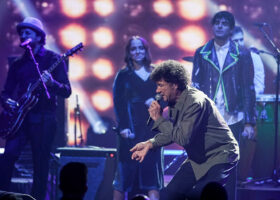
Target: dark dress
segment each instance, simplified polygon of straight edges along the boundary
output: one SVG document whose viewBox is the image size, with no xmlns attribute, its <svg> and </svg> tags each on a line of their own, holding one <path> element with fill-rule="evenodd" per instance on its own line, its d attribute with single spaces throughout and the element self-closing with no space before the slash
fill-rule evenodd
<svg viewBox="0 0 280 200">
<path fill-rule="evenodd" d="M 113 185 L 116 190 L 124 192 L 131 191 L 134 181 L 138 181 L 139 188 L 145 190 L 160 190 L 163 186 L 163 159 L 162 155 L 163 150 L 160 148 L 154 151 L 150 151 L 143 162 L 141 163 L 131 159 L 131 153 L 129 150 L 138 143 L 144 141 L 153 137 L 155 133 L 151 131 L 151 127 L 147 125 L 147 120 L 149 116 L 148 108 L 145 104 L 145 101 L 150 98 L 155 96 L 156 85 L 152 80 L 148 79 L 145 81 L 140 78 L 134 71 L 127 68 L 120 70 L 116 76 L 113 87 L 114 105 L 119 131 L 128 128 L 135 134 L 135 139 L 126 139 L 118 135 L 117 140 L 117 157 L 118 161 L 117 168 Z"/>
</svg>

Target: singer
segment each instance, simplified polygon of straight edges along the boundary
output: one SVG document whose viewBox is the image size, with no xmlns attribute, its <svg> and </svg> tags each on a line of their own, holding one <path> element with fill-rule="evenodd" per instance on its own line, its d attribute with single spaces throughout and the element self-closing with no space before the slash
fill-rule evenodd
<svg viewBox="0 0 280 200">
<path fill-rule="evenodd" d="M 145 163 L 146 156 L 151 152 L 150 149 L 156 149 L 174 142 L 186 149 L 188 158 L 181 166 L 165 189 L 161 191 L 160 196 L 161 200 L 173 200 L 200 199 L 200 195 L 203 188 L 207 183 L 215 181 L 224 184 L 229 174 L 237 163 L 239 156 L 239 151 L 238 144 L 230 129 L 215 106 L 214 102 L 207 97 L 204 93 L 190 86 L 190 75 L 178 61 L 169 60 L 162 63 L 151 72 L 151 79 L 157 83 L 157 87 L 156 92 L 161 94 L 164 101 L 167 101 L 169 106 L 169 115 L 167 119 L 162 116 L 161 108 L 157 101 L 153 101 L 149 109 L 150 116 L 155 122 L 153 126 L 153 130 L 159 132 L 153 138 L 137 144 L 131 150 L 133 153 L 131 158 Z"/>
<path fill-rule="evenodd" d="M 125 200 L 125 192 L 131 192 L 133 188 L 141 189 L 144 192 L 149 196 L 151 200 L 155 200 L 159 199 L 159 191 L 163 186 L 162 149 L 160 148 L 155 151 L 151 151 L 147 156 L 147 159 L 141 164 L 130 159 L 131 153 L 128 151 L 137 143 L 146 140 L 154 135 L 154 134 L 147 125 L 147 121 L 149 116 L 148 109 L 150 103 L 154 100 L 156 85 L 149 77 L 152 70 L 151 61 L 151 57 L 148 44 L 144 38 L 137 36 L 133 36 L 128 42 L 125 49 L 125 59 L 124 59 L 126 66 L 117 73 L 114 83 L 113 88 L 114 107 L 120 133 L 117 137 L 117 168 L 114 181 L 113 180 L 114 192 L 114 200 Z"/>
<path fill-rule="evenodd" d="M 47 87 L 51 98 L 47 98 L 43 84 L 32 93 L 38 97 L 38 102 L 26 116 L 19 130 L 13 137 L 9 137 L 6 141 L 5 151 L 0 160 L 0 190 L 10 190 L 9 186 L 15 163 L 19 156 L 21 151 L 26 143 L 30 140 L 33 157 L 33 175 L 32 196 L 39 200 L 45 199 L 48 176 L 50 154 L 52 143 L 56 130 L 56 99 L 58 95 L 64 98 L 70 97 L 71 91 L 71 87 L 67 76 L 65 63 L 63 61 L 51 74 L 45 71 L 47 69 L 61 57 L 57 54 L 44 48 L 46 35 L 43 28 L 41 21 L 32 17 L 27 17 L 20 23 L 16 27 L 19 35 L 22 47 L 26 50 L 23 55 L 9 59 L 9 69 L 6 82 L 5 81 L 4 89 L 1 94 L 1 102 L 3 106 L 9 110 L 14 107 L 18 106 L 17 100 L 26 92 L 30 83 L 34 83 L 40 77 L 35 64 L 31 58 L 30 50 L 26 48 L 27 42 L 32 51 L 32 53 L 39 65 L 39 69 L 42 74 L 42 79 Z"/>
</svg>

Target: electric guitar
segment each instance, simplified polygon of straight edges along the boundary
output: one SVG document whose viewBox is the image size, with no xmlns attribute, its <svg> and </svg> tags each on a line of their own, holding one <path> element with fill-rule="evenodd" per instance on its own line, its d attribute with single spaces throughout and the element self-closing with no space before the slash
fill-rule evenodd
<svg viewBox="0 0 280 200">
<path fill-rule="evenodd" d="M 28 89 L 27 90 L 18 100 L 18 104 L 19 105 L 14 108 L 4 108 L 0 115 L 0 137 L 6 139 L 13 136 L 17 132 L 21 125 L 27 113 L 36 105 L 38 101 L 38 97 L 36 95 L 32 94 L 35 90 L 40 84 L 42 79 L 38 79 L 35 83 L 29 85 Z M 68 57 L 72 55 L 77 52 L 83 48 L 83 44 L 81 43 L 80 43 L 68 51 L 59 58 L 47 71 L 50 73 L 63 61 Z"/>
</svg>

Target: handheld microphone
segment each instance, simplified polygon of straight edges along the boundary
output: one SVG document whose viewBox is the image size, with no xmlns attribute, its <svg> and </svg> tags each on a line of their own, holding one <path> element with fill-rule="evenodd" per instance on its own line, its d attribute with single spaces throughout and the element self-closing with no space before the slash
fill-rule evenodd
<svg viewBox="0 0 280 200">
<path fill-rule="evenodd" d="M 162 98 L 162 96 L 160 94 L 156 94 L 155 97 L 155 99 L 158 103 Z M 150 115 L 147 121 L 147 127 L 149 125 L 151 121 L 151 118 Z"/>
<path fill-rule="evenodd" d="M 254 22 L 254 26 L 260 27 L 267 26 L 269 24 L 265 22 L 257 23 L 259 22 L 255 23 Z"/>
<path fill-rule="evenodd" d="M 112 130 L 118 134 L 119 135 L 120 135 L 120 131 L 119 127 L 114 127 L 116 126 L 112 127 Z M 135 134 L 131 132 L 127 135 L 127 138 L 132 139 L 136 138 L 135 137 Z"/>
<path fill-rule="evenodd" d="M 21 46 L 19 47 L 24 47 L 28 45 L 33 41 L 31 40 L 33 39 L 29 38 L 27 39 L 19 45 Z"/>
</svg>

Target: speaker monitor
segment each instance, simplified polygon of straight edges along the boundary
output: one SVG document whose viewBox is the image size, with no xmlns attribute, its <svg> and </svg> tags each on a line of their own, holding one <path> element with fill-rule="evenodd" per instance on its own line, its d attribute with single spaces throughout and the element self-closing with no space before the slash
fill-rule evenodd
<svg viewBox="0 0 280 200">
<path fill-rule="evenodd" d="M 65 165 L 70 162 L 79 162 L 83 163 L 87 166 L 88 170 L 88 189 L 85 195 L 84 200 L 99 200 L 113 199 L 113 193 L 112 182 L 114 177 L 115 165 L 115 155 L 116 151 L 115 149 L 101 148 L 96 147 L 94 148 L 72 148 L 66 147 L 64 148 L 58 148 L 58 152 L 61 153 L 59 161 L 59 168 L 58 172 L 60 172 L 61 168 Z M 57 200 L 62 196 L 61 192 L 58 187 L 59 183 L 57 186 Z"/>
</svg>

